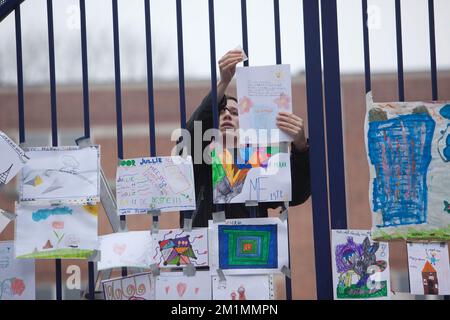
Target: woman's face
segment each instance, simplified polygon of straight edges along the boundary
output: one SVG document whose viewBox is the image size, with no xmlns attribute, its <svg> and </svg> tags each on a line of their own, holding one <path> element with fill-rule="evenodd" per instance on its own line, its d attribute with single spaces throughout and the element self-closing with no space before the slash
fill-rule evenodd
<svg viewBox="0 0 450 320">
<path fill-rule="evenodd" d="M 238 109 L 237 104 L 234 100 L 228 99 L 227 100 L 226 108 L 225 106 L 220 112 L 219 117 L 219 129 L 222 134 L 227 138 L 237 138 L 237 131 L 239 127 Z"/>
</svg>

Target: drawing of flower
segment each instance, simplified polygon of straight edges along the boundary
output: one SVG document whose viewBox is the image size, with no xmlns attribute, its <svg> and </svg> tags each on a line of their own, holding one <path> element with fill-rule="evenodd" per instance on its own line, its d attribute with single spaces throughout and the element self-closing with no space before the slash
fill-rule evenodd
<svg viewBox="0 0 450 320">
<path fill-rule="evenodd" d="M 11 290 L 14 296 L 15 295 L 22 295 L 25 289 L 25 285 L 23 280 L 15 277 L 11 284 Z"/>
<path fill-rule="evenodd" d="M 253 105 L 253 103 L 250 98 L 249 98 L 245 96 L 240 99 L 238 106 L 239 109 L 242 114 L 248 113 Z"/>
<path fill-rule="evenodd" d="M 64 222 L 62 221 L 56 221 L 52 222 L 52 227 L 55 229 L 63 229 L 64 227 Z"/>
<path fill-rule="evenodd" d="M 274 102 L 278 107 L 280 109 L 284 109 L 288 110 L 291 101 L 290 97 L 283 93 L 281 93 L 279 97 L 274 100 Z"/>
</svg>

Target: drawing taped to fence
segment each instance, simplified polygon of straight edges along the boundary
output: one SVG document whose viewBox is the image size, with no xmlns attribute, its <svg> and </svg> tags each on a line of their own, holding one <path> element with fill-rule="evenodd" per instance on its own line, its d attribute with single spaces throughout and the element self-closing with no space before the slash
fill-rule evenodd
<svg viewBox="0 0 450 320">
<path fill-rule="evenodd" d="M 116 177 L 116 191 L 119 214 L 123 215 L 132 214 L 147 213 L 153 210 L 160 210 L 163 212 L 195 209 L 195 190 L 193 174 L 192 158 L 190 156 L 185 159 L 178 156 L 171 157 L 160 157 L 128 159 L 120 161 Z"/>
<path fill-rule="evenodd" d="M 450 240 L 450 209 L 449 204 L 450 192 L 450 134 L 450 104 L 442 103 L 408 102 L 373 103 L 369 92 L 367 105 L 366 124 L 366 144 L 370 169 L 370 184 L 369 191 L 372 213 L 372 236 L 376 239 L 400 239 L 417 240 L 421 239 L 432 240 Z"/>
<path fill-rule="evenodd" d="M 99 200 L 99 182 L 100 176 L 99 172 L 100 150 L 99 146 L 93 146 L 82 148 L 75 146 L 68 147 L 38 147 L 28 148 L 27 151 L 31 159 L 23 169 L 20 179 L 20 197 L 21 201 L 37 200 L 42 201 L 73 200 L 85 202 Z"/>
</svg>

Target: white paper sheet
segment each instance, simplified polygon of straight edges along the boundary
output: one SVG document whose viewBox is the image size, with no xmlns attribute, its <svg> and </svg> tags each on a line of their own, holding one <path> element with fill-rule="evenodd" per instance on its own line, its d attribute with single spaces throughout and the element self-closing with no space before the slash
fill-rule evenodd
<svg viewBox="0 0 450 320">
<path fill-rule="evenodd" d="M 186 266 L 188 264 L 192 263 L 195 267 L 208 266 L 208 228 L 195 228 L 190 232 L 186 232 L 181 229 L 169 229 L 159 230 L 159 232 L 152 235 L 152 248 L 151 252 L 152 260 L 152 264 L 157 263 L 162 268 L 174 268 Z"/>
<path fill-rule="evenodd" d="M 221 281 L 217 275 L 212 277 L 213 296 L 213 300 L 274 300 L 273 275 L 249 275 L 241 276 L 235 275 L 226 277 L 226 281 Z"/>
<path fill-rule="evenodd" d="M 51 200 L 49 201 L 62 200 L 99 201 L 99 160 L 100 150 L 98 146 L 93 146 L 84 148 L 80 148 L 76 146 L 70 147 L 55 147 L 29 148 L 28 154 L 31 159 L 22 170 L 20 188 L 20 198 L 22 201 L 29 200 Z"/>
<path fill-rule="evenodd" d="M 197 271 L 194 276 L 184 276 L 182 272 L 171 272 L 161 273 L 161 275 L 156 277 L 155 290 L 156 288 L 156 300 L 211 300 L 212 296 L 211 291 L 211 276 L 209 271 Z"/>
<path fill-rule="evenodd" d="M 117 168 L 116 181 L 116 189 L 118 208 L 121 215 L 141 213 L 146 213 L 151 210 L 160 210 L 163 212 L 185 210 L 194 210 L 196 205 L 195 198 L 195 191 L 192 160 L 190 156 L 185 159 L 179 156 L 167 157 L 139 158 L 122 160 Z"/>
<path fill-rule="evenodd" d="M 73 205 L 63 204 L 55 206 L 36 205 L 23 203 L 16 203 L 16 209 L 17 215 L 15 227 L 16 253 L 16 258 L 57 259 L 55 258 L 68 259 L 85 259 L 91 256 L 93 252 L 92 250 L 97 249 L 98 243 L 97 229 L 98 223 L 98 205 Z"/>
<path fill-rule="evenodd" d="M 370 230 L 332 230 L 332 258 L 333 280 L 333 287 L 334 299 L 389 299 L 391 294 L 390 287 L 389 248 L 387 242 L 372 242 Z"/>
<path fill-rule="evenodd" d="M 99 237 L 99 246 L 101 253 L 101 259 L 98 263 L 98 270 L 110 269 L 111 268 L 125 267 L 148 268 L 151 263 L 151 258 L 150 254 L 152 239 L 149 231 L 130 231 L 110 234 Z"/>
<path fill-rule="evenodd" d="M 5 134 L 1 130 L 0 132 L 0 187 L 2 184 L 6 184 L 19 172 L 29 159 L 29 156 L 12 140 Z"/>
<path fill-rule="evenodd" d="M 291 76 L 290 69 L 290 65 L 271 65 L 269 66 L 243 67 L 236 67 L 236 80 L 238 100 L 240 137 L 240 144 L 271 143 L 292 141 L 291 137 L 276 127 L 276 117 L 279 111 L 292 112 Z M 268 130 L 265 134 L 258 133 L 258 135 L 248 134 L 243 134 L 247 129 Z"/>
<path fill-rule="evenodd" d="M 209 221 L 210 237 L 211 241 L 210 248 L 210 270 L 215 275 L 218 268 L 222 269 L 225 274 L 257 274 L 280 273 L 283 266 L 288 267 L 289 263 L 288 248 L 287 223 L 277 218 L 253 218 L 249 219 L 229 219 L 224 222 L 215 223 L 211 220 Z"/>
<path fill-rule="evenodd" d="M 105 300 L 155 300 L 155 283 L 151 273 L 147 272 L 148 273 L 144 273 L 134 274 L 129 276 L 110 279 L 102 281 L 102 283 Z"/>
<path fill-rule="evenodd" d="M 3 242 L 0 242 L 0 300 L 35 300 L 35 261 L 32 259 L 26 260 L 14 258 L 14 242 L 10 241 Z"/>
<path fill-rule="evenodd" d="M 450 294 L 450 266 L 447 243 L 416 243 L 408 242 L 407 246 L 408 254 L 409 279 L 410 283 L 410 293 L 421 295 L 427 294 L 438 295 L 446 295 Z"/>
</svg>

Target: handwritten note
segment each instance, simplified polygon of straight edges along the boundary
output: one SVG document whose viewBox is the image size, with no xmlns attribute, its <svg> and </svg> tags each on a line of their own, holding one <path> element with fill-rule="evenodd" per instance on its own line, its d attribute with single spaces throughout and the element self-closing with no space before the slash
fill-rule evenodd
<svg viewBox="0 0 450 320">
<path fill-rule="evenodd" d="M 279 111 L 283 111 L 292 112 L 291 74 L 289 65 L 273 65 L 271 66 L 245 67 L 237 67 L 236 74 L 239 116 L 240 136 L 240 144 L 271 143 L 292 141 L 291 137 L 276 127 L 276 117 Z M 258 130 L 257 134 L 253 131 L 247 131 L 250 129 Z"/>
<path fill-rule="evenodd" d="M 195 190 L 193 174 L 192 158 L 188 157 L 184 159 L 178 156 L 168 157 L 140 158 L 122 160 L 117 169 L 116 181 L 118 210 L 120 215 L 146 213 L 152 210 L 160 210 L 163 212 L 195 209 Z"/>
</svg>

